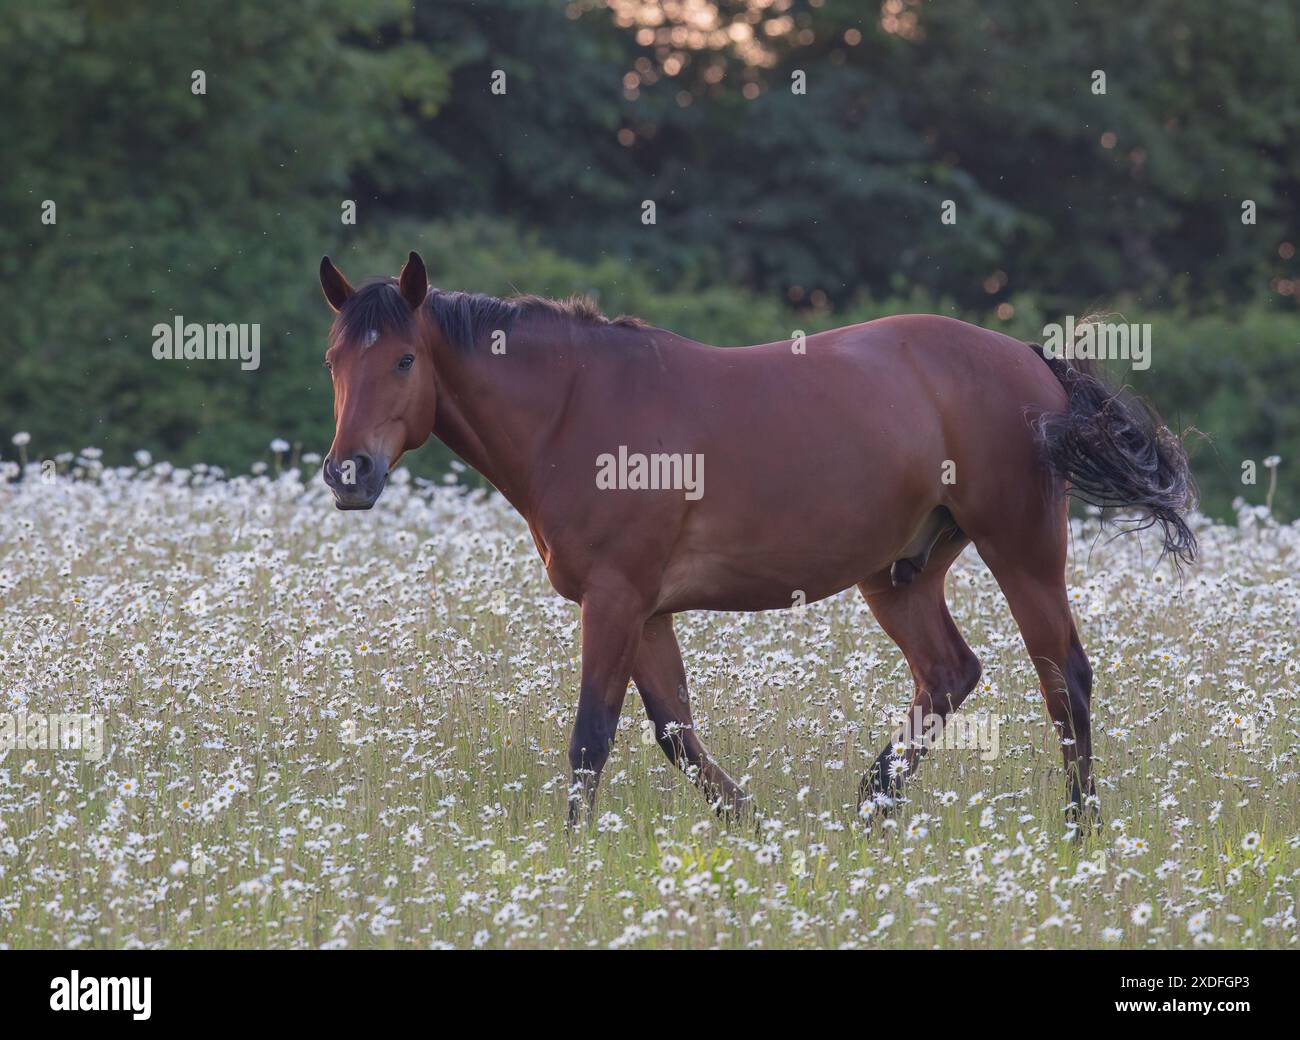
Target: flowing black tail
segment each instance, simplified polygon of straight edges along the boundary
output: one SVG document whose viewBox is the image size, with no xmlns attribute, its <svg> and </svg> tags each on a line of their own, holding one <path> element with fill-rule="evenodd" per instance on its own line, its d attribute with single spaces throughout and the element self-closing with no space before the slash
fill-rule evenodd
<svg viewBox="0 0 1300 1040">
<path fill-rule="evenodd" d="M 1197 547 L 1196 538 L 1181 514 L 1196 504 L 1196 490 L 1181 439 L 1167 428 L 1144 400 L 1122 387 L 1112 386 L 1092 361 L 1048 357 L 1040 345 L 1032 346 L 1050 367 L 1068 395 L 1068 411 L 1040 415 L 1035 424 L 1047 458 L 1055 473 L 1072 484 L 1071 495 L 1098 507 L 1125 507 L 1138 513 L 1135 529 L 1161 526 L 1165 553 L 1173 555 L 1177 564 L 1193 562 Z"/>
</svg>

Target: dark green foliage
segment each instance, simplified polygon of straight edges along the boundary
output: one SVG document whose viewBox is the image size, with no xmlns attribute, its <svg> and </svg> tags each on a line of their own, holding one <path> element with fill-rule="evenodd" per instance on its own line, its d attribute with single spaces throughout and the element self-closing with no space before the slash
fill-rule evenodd
<svg viewBox="0 0 1300 1040">
<path fill-rule="evenodd" d="M 608 312 L 628 311 L 702 341 L 764 341 L 902 310 L 944 310 L 1036 340 L 1045 321 L 1104 308 L 1155 325 L 1153 369 L 1133 378 L 1176 425 L 1194 424 L 1212 437 L 1193 457 L 1210 508 L 1222 515 L 1235 494 L 1262 500 L 1262 491 L 1240 485 L 1241 460 L 1283 455 L 1278 507 L 1292 515 L 1300 504 L 1285 475 L 1300 457 L 1300 322 L 1294 249 L 1300 181 L 1300 72 L 1295 4 L 1274 0 L 1236 11 L 1206 0 L 1071 4 L 1009 0 L 908 0 L 901 32 L 876 3 L 764 6 L 754 27 L 757 44 L 706 48 L 646 45 L 594 0 L 306 0 L 295 3 L 49 0 L 6 4 L 0 23 L 0 128 L 6 167 L 0 182 L 0 267 L 7 293 L 0 339 L 0 453 L 16 430 L 30 430 L 38 456 L 97 444 L 115 461 L 142 447 L 161 457 L 245 467 L 276 435 L 320 452 L 332 431 L 329 384 L 320 364 L 329 316 L 315 279 L 320 254 L 330 252 L 353 281 L 396 271 L 408 249 L 421 249 L 438 286 L 496 293 L 593 294 Z M 179 315 L 196 322 L 260 322 L 263 365 L 254 373 L 228 363 L 155 361 L 150 329 Z M 428 473 L 447 460 L 433 447 L 411 461 Z M 723 24 L 745 13 L 743 0 L 718 0 Z M 57 202 L 58 224 L 41 224 L 43 200 Z M 344 200 L 357 202 L 357 225 L 340 223 Z M 207 74 L 207 94 L 191 93 L 193 70 Z M 1242 201 L 1257 204 L 1257 223 L 1242 224 Z M 956 224 L 940 222 L 944 200 L 956 203 Z M 1104 96 L 1091 91 L 1095 69 L 1108 77 Z M 656 223 L 642 224 L 643 201 L 656 203 Z M 490 89 L 497 69 L 507 76 L 504 96 Z"/>
</svg>

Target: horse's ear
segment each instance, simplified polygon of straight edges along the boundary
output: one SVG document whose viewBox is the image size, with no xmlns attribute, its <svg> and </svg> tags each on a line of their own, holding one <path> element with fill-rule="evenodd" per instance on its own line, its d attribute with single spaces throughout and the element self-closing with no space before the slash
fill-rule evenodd
<svg viewBox="0 0 1300 1040">
<path fill-rule="evenodd" d="M 399 277 L 399 286 L 401 294 L 412 309 L 417 309 L 424 303 L 428 290 L 428 281 L 424 262 L 417 252 L 411 251 Z"/>
<path fill-rule="evenodd" d="M 340 311 L 348 300 L 353 294 L 354 290 L 342 273 L 335 267 L 328 256 L 324 256 L 321 261 L 320 268 L 320 282 L 328 303 L 335 312 Z"/>
</svg>

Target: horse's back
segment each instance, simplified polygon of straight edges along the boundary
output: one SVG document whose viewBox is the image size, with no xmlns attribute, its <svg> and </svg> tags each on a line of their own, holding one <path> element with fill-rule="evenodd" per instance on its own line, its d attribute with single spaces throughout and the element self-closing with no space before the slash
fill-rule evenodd
<svg viewBox="0 0 1300 1040">
<path fill-rule="evenodd" d="M 1022 342 L 954 320 L 935 316 L 898 316 L 818 334 L 801 344 L 785 341 L 751 347 L 701 350 L 674 380 L 675 432 L 692 431 L 686 448 L 704 459 L 705 490 L 700 501 L 681 502 L 678 554 L 685 563 L 668 568 L 669 586 L 695 585 L 702 567 L 718 585 L 752 587 L 752 600 L 768 607 L 797 587 L 813 597 L 834 592 L 844 573 L 856 581 L 897 559 L 941 506 L 977 531 L 1028 494 L 1042 500 L 1036 442 L 1028 416 L 1038 409 L 1064 407 L 1063 392 L 1048 367 Z"/>
<path fill-rule="evenodd" d="M 959 384 L 968 388 L 993 384 L 1019 391 L 1026 401 L 1046 407 L 1064 406 L 1064 398 L 1056 379 L 1029 345 L 1010 336 L 943 315 L 911 314 L 890 316 L 822 333 L 809 339 L 809 349 L 823 349 L 894 369 L 901 375 L 918 376 L 935 385 Z"/>
</svg>

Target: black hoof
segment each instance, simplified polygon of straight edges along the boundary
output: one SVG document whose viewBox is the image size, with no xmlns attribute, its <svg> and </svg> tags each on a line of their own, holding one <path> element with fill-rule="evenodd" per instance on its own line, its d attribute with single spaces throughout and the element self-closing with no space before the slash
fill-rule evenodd
<svg viewBox="0 0 1300 1040">
<path fill-rule="evenodd" d="M 1066 824 L 1072 838 L 1078 840 L 1095 835 L 1102 830 L 1102 822 L 1099 805 L 1094 795 L 1084 800 L 1082 808 L 1078 802 L 1071 802 L 1066 808 L 1065 814 Z"/>
<path fill-rule="evenodd" d="M 898 778 L 891 776 L 889 767 L 891 756 L 882 754 L 876 761 L 871 768 L 864 776 L 859 787 L 858 812 L 859 817 L 866 820 L 877 818 L 884 818 L 890 815 L 901 798 L 901 784 Z"/>
</svg>

